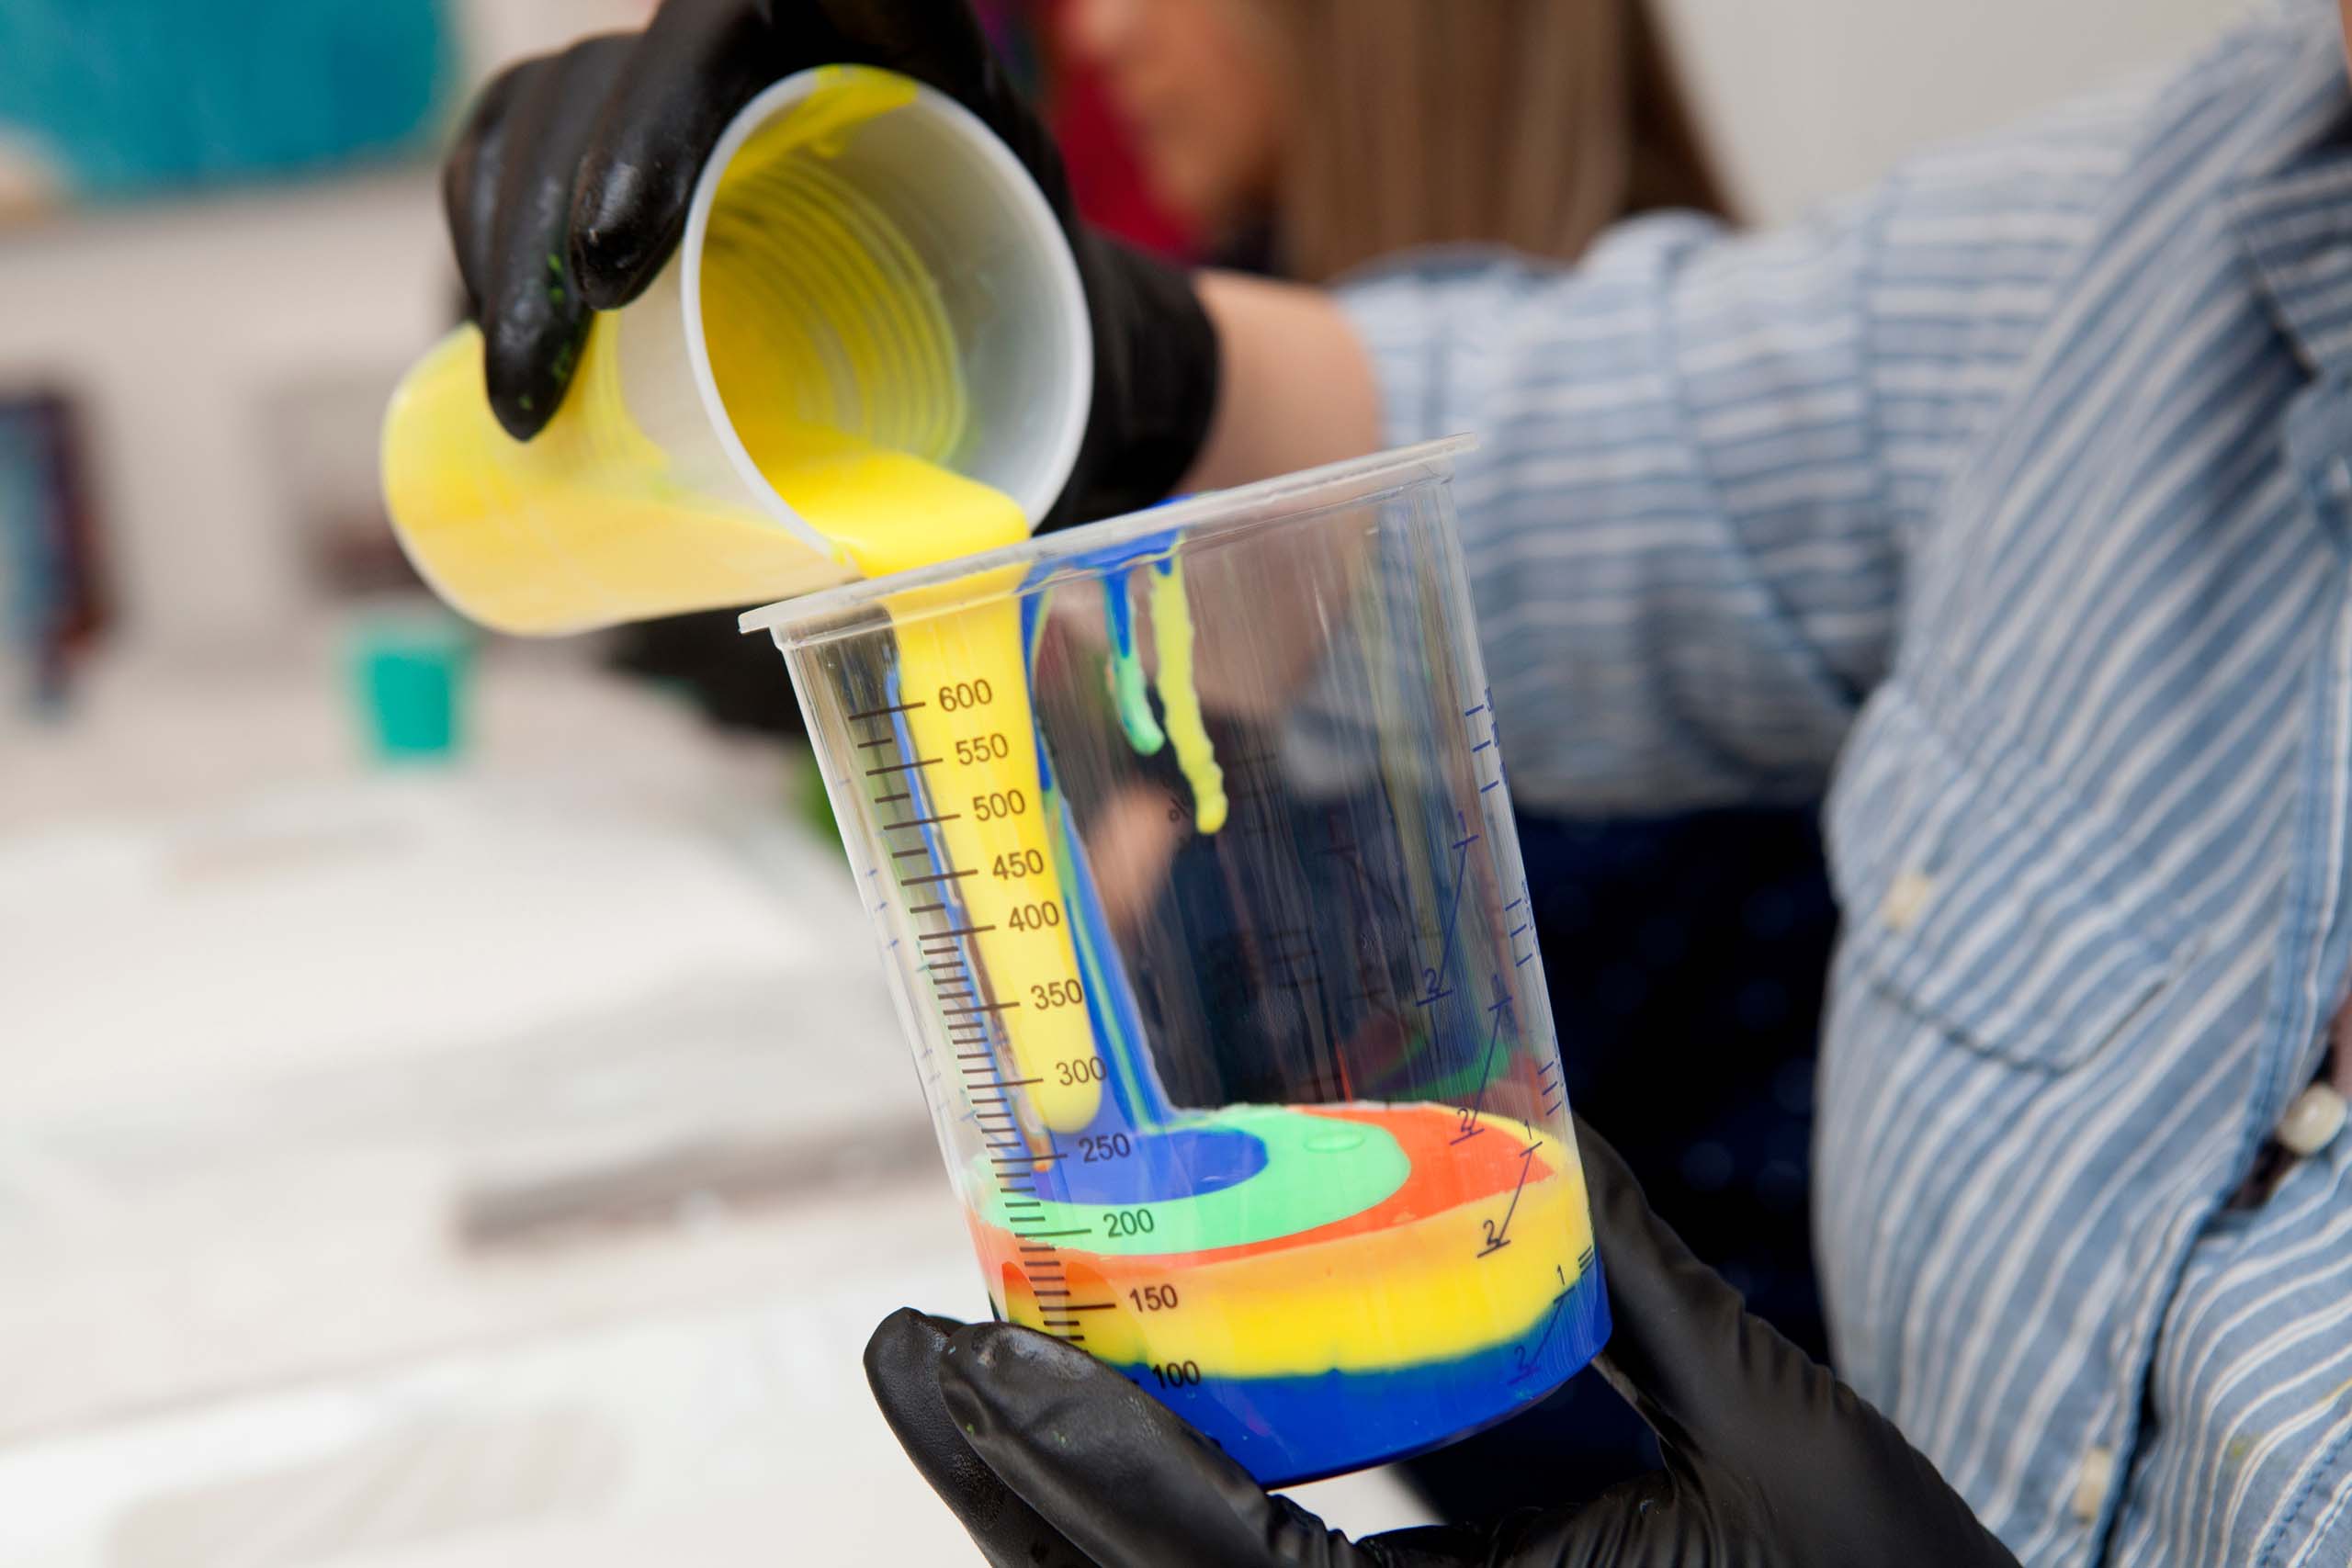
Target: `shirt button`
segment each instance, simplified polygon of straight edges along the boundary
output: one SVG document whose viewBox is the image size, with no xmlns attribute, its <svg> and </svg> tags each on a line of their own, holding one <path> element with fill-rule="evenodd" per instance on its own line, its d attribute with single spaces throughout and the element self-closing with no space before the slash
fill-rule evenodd
<svg viewBox="0 0 2352 1568">
<path fill-rule="evenodd" d="M 1887 927 L 1897 933 L 1907 932 L 1917 924 L 1935 891 L 1936 884 L 1932 875 L 1916 868 L 1906 868 L 1894 878 L 1884 893 L 1880 908 L 1881 919 Z"/>
<path fill-rule="evenodd" d="M 2093 1447 L 2085 1453 L 2079 1468 L 2071 1502 L 2071 1511 L 2079 1521 L 2088 1525 L 2097 1521 L 2114 1477 L 2116 1458 L 2112 1450 L 2103 1447 Z"/>
<path fill-rule="evenodd" d="M 2337 1135 L 2346 1122 L 2347 1105 L 2344 1095 L 2328 1083 L 2313 1083 L 2296 1096 L 2273 1134 L 2278 1145 L 2298 1157 L 2312 1156 L 2327 1146 Z"/>
</svg>

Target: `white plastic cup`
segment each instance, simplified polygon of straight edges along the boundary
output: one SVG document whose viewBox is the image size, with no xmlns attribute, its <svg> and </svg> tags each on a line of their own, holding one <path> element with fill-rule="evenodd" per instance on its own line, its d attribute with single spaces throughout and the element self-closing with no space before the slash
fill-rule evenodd
<svg viewBox="0 0 2352 1568">
<path fill-rule="evenodd" d="M 898 271 L 910 259 L 939 302 L 961 386 L 964 412 L 950 450 L 917 453 L 1010 496 L 1034 525 L 1058 496 L 1075 464 L 1091 399 L 1092 348 L 1081 284 L 1061 225 L 1019 160 L 970 111 L 933 89 L 869 67 L 827 66 L 793 74 L 752 99 L 725 130 L 698 178 L 680 249 L 639 299 L 597 321 L 577 383 L 547 429 L 528 444 L 509 438 L 491 413 L 481 376 L 480 334 L 469 326 L 443 342 L 408 374 L 388 411 L 383 448 L 388 511 L 413 562 L 447 602 L 487 625 L 522 633 L 572 632 L 648 616 L 788 597 L 859 575 L 818 517 L 804 516 L 760 473 L 715 380 L 703 309 L 713 218 L 728 169 L 766 131 L 831 94 L 888 94 L 895 102 L 786 154 L 822 162 L 822 177 L 854 189 L 863 210 L 886 221 Z M 737 558 L 653 585 L 591 558 L 620 531 L 665 527 L 663 510 L 764 524 L 784 536 L 748 577 Z M 827 394 L 853 433 L 893 447 L 892 385 L 860 382 L 844 344 L 888 332 L 887 299 L 865 298 L 860 320 L 805 321 L 832 371 Z M 658 468 L 660 503 L 620 521 L 590 508 L 646 490 L 649 464 Z M 681 528 L 664 538 L 690 549 L 694 535 Z"/>
</svg>

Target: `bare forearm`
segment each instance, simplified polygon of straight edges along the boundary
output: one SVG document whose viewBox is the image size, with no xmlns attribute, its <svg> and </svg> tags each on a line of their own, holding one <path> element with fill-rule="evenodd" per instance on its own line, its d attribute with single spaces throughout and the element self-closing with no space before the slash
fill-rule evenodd
<svg viewBox="0 0 2352 1568">
<path fill-rule="evenodd" d="M 1351 324 L 1329 295 L 1317 289 L 1225 273 L 1205 273 L 1199 279 L 1200 297 L 1217 332 L 1222 362 L 1218 404 L 1205 445 L 1183 487 L 1188 490 L 1223 488 L 1367 453 L 1378 448 L 1382 429 L 1379 399 L 1370 360 Z"/>
</svg>

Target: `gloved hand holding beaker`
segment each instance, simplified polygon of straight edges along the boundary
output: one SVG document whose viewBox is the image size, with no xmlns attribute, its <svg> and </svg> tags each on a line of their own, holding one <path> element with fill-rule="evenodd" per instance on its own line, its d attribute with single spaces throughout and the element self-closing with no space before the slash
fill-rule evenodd
<svg viewBox="0 0 2352 1568">
<path fill-rule="evenodd" d="M 879 1326 L 865 1353 L 869 1380 L 893 1431 L 993 1564 L 1027 1568 L 1151 1568 L 1215 1562 L 1236 1568 L 1439 1568 L 1476 1563 L 1572 1568 L 2015 1568 L 2015 1560 L 1887 1419 L 1763 1322 L 1657 1217 L 1616 1153 L 1579 1122 L 1577 1130 L 1616 1333 L 1597 1364 L 1659 1434 L 1667 1468 L 1579 1506 L 1473 1525 L 1401 1531 L 1351 1543 L 1287 1500 L 1271 1495 L 1162 1404 L 1087 1354 L 1033 1331 L 998 1323 L 968 1326 L 904 1310 Z"/>
<path fill-rule="evenodd" d="M 1063 167 L 1047 131 L 1006 77 L 965 0 L 666 0 L 643 34 L 601 36 L 511 68 L 485 88 L 444 172 L 447 215 L 472 317 L 485 335 L 490 398 L 502 425 L 521 440 L 536 435 L 561 403 L 591 311 L 619 308 L 646 288 L 678 245 L 700 166 L 736 112 L 767 85 L 820 63 L 861 63 L 890 69 L 940 89 L 974 112 L 1021 160 L 1062 222 L 1083 281 L 1093 340 L 1094 389 L 1084 447 L 1051 522 L 1080 520 L 1145 506 L 1171 491 L 1199 452 L 1216 404 L 1217 339 L 1185 275 L 1091 231 L 1076 220 Z"/>
</svg>

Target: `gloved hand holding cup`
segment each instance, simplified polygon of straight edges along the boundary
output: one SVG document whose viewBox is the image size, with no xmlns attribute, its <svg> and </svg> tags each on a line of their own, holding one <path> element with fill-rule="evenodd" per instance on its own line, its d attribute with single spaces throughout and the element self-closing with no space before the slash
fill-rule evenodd
<svg viewBox="0 0 2352 1568">
<path fill-rule="evenodd" d="M 891 486 L 842 468 L 842 456 L 910 457 L 1010 500 L 1025 526 L 1149 503 L 1169 491 L 1197 452 L 1216 403 L 1216 342 L 1185 276 L 1098 236 L 1075 220 L 1051 140 L 1005 79 L 963 0 L 670 0 L 643 34 L 597 38 L 511 69 L 485 90 L 445 172 L 451 231 L 475 326 L 418 366 L 387 421 L 389 507 L 413 556 L 446 596 L 487 623 L 526 632 L 562 631 L 695 607 L 739 606 L 877 570 L 855 547 L 910 524 L 874 506 Z M 934 484 L 938 503 L 970 513 L 992 499 Z M 663 536 L 660 556 L 612 542 Z M 896 559 L 924 553 L 893 537 Z"/>
</svg>

